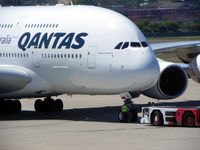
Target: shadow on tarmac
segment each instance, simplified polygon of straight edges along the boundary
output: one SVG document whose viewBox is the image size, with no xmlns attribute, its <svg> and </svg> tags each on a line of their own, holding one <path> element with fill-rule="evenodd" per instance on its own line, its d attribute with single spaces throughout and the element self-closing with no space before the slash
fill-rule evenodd
<svg viewBox="0 0 200 150">
<path fill-rule="evenodd" d="M 88 108 L 68 109 L 63 110 L 62 112 L 42 113 L 38 113 L 34 111 L 23 111 L 20 113 L 12 114 L 14 113 L 6 114 L 0 114 L 0 121 L 5 121 L 24 120 L 63 120 L 82 121 L 101 122 L 105 122 L 118 123 L 118 114 L 121 108 L 121 106 L 115 106 L 111 107 L 106 107 Z M 196 101 L 173 102 L 159 102 L 155 104 L 158 106 L 174 106 L 183 107 L 188 106 L 186 107 L 193 106 L 200 106 L 200 100 L 196 100 Z M 141 112 L 141 107 L 144 107 L 149 105 L 147 104 L 136 104 L 135 106 L 138 112 Z M 139 117 L 138 122 L 138 124 L 140 119 Z"/>
</svg>

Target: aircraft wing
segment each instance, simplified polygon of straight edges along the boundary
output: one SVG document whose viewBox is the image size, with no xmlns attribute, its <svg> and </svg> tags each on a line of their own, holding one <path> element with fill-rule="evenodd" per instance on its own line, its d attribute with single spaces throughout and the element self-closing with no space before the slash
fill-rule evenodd
<svg viewBox="0 0 200 150">
<path fill-rule="evenodd" d="M 0 93 L 4 93 L 13 92 L 22 89 L 29 83 L 33 80 L 32 79 L 24 70 L 19 67 L 10 65 L 0 65 Z"/>
<path fill-rule="evenodd" d="M 153 51 L 157 52 L 161 51 L 161 52 L 172 49 L 181 48 L 186 48 L 190 47 L 197 46 L 199 45 L 200 47 L 200 41 L 186 41 L 184 42 L 177 42 L 161 43 L 156 43 L 150 44 L 152 49 L 153 49 Z"/>
<path fill-rule="evenodd" d="M 183 42 L 176 42 L 164 43 L 160 43 L 150 44 L 150 45 L 155 53 L 161 53 L 166 51 L 170 51 L 175 49 L 175 52 L 178 58 L 183 62 L 188 64 L 189 63 L 196 57 L 200 54 L 200 41 L 185 41 Z"/>
</svg>

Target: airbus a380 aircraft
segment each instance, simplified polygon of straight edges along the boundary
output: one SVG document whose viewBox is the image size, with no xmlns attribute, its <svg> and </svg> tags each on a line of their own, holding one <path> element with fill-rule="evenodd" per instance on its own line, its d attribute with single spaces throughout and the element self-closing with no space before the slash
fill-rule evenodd
<svg viewBox="0 0 200 150">
<path fill-rule="evenodd" d="M 128 95 L 134 97 L 141 93 L 157 99 L 169 99 L 178 97 L 184 92 L 187 86 L 187 75 L 181 65 L 165 62 L 157 59 L 154 54 L 153 50 L 161 50 L 169 48 L 192 47 L 196 47 L 200 41 L 159 44 L 150 45 L 142 33 L 133 22 L 116 12 L 102 8 L 90 6 L 51 6 L 45 7 L 36 6 L 32 7 L 0 7 L 0 59 L 0 107 L 1 111 L 21 111 L 21 105 L 18 100 L 12 101 L 9 99 L 15 99 L 39 97 L 46 97 L 43 101 L 39 99 L 35 101 L 35 108 L 37 112 L 54 110 L 59 111 L 63 109 L 63 104 L 61 100 L 54 100 L 50 97 L 65 94 L 111 95 L 116 94 Z M 196 53 L 193 63 L 190 64 L 192 73 L 197 73 L 195 77 L 199 78 L 199 66 L 200 56 L 196 57 L 199 53 Z M 183 67 L 189 68 L 187 65 Z"/>
</svg>

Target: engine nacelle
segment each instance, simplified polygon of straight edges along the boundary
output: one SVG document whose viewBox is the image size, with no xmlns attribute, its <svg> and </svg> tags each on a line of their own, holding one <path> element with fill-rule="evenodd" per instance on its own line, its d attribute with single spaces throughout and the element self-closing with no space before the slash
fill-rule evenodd
<svg viewBox="0 0 200 150">
<path fill-rule="evenodd" d="M 200 53 L 196 58 L 195 57 L 191 63 L 190 63 L 189 67 L 189 71 L 188 72 L 191 78 L 195 81 L 199 83 L 200 83 Z"/>
<path fill-rule="evenodd" d="M 159 62 L 161 71 L 160 76 L 156 84 L 151 88 L 141 93 L 144 94 L 146 96 L 157 99 L 165 100 L 168 99 L 173 99 L 178 97 L 182 95 L 185 91 L 187 87 L 188 83 L 188 78 L 186 73 L 180 66 L 176 64 L 170 63 L 163 61 L 164 62 Z"/>
</svg>

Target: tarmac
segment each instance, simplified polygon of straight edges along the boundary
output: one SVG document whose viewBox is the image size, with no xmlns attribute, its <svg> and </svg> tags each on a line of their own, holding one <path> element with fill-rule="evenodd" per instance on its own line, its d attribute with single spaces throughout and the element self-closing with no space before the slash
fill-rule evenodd
<svg viewBox="0 0 200 150">
<path fill-rule="evenodd" d="M 23 108 L 22 112 L 17 114 L 0 114 L 0 150 L 78 150 L 122 150 L 126 149 L 147 150 L 167 150 L 171 149 L 182 150 L 200 150 L 200 128 L 195 127 L 193 128 L 180 127 L 166 126 L 158 127 L 150 125 L 140 124 L 139 121 L 136 123 L 118 123 L 118 113 L 122 104 L 122 101 L 118 95 L 110 96 L 94 96 L 76 95 L 72 97 L 65 95 L 57 97 L 63 99 L 64 105 L 64 111 L 59 113 L 36 113 L 33 108 L 35 99 L 23 99 L 21 100 Z M 200 84 L 190 81 L 187 91 L 182 96 L 177 99 L 165 101 L 158 101 L 142 96 L 134 100 L 135 105 L 139 113 L 141 110 L 141 107 L 146 106 L 149 101 L 154 102 L 158 105 L 167 106 L 200 106 Z"/>
</svg>

